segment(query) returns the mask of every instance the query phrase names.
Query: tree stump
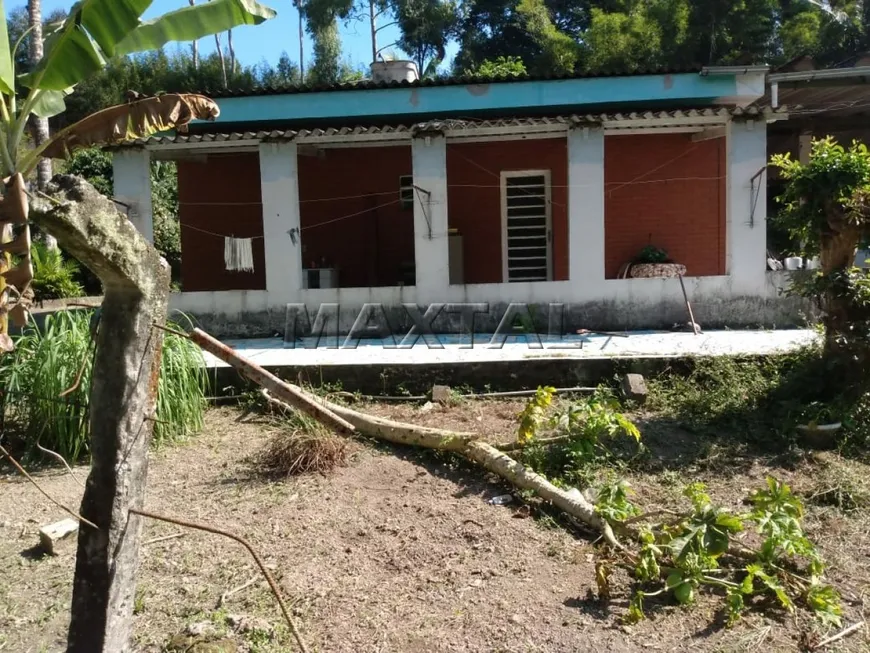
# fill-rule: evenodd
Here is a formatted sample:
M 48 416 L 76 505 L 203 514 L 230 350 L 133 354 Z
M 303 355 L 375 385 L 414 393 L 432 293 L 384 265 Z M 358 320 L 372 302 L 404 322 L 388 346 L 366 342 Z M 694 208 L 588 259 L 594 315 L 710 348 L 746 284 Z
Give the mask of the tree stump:
M 98 531 L 82 523 L 79 533 L 67 652 L 72 653 L 121 653 L 129 650 L 141 534 L 141 517 L 128 514 L 128 508 L 142 508 L 146 486 L 147 455 L 152 433 L 164 332 L 152 326 L 165 324 L 170 280 L 169 266 L 115 205 L 81 178 L 58 175 L 45 190 L 55 201 L 34 200 L 30 218 L 57 238 L 62 248 L 82 262 L 102 280 L 105 291 L 97 334 L 92 386 L 89 400 L 91 468 L 81 506 L 81 515 L 98 526 Z

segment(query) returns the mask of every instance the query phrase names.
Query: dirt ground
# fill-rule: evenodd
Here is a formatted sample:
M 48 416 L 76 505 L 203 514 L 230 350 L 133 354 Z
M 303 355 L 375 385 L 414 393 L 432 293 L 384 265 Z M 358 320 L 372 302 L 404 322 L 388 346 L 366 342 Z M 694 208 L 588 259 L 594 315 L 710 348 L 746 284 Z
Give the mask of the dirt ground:
M 261 417 L 225 407 L 209 411 L 204 432 L 187 443 L 152 452 L 147 507 L 152 511 L 221 526 L 250 540 L 273 569 L 313 650 L 325 652 L 445 652 L 696 651 L 797 650 L 802 636 L 815 628 L 809 620 L 779 612 L 752 612 L 733 628 L 725 628 L 717 612 L 722 601 L 708 596 L 688 610 L 666 602 L 647 606 L 648 619 L 630 628 L 619 623 L 630 595 L 627 583 L 619 583 L 609 604 L 594 597 L 594 565 L 590 534 L 561 523 L 547 510 L 518 511 L 518 505 L 492 506 L 487 500 L 510 490 L 502 484 L 450 456 L 364 442 L 356 444 L 349 464 L 333 473 L 277 480 L 260 477 L 251 460 L 277 429 Z M 676 505 L 684 482 L 705 480 L 714 499 L 733 505 L 772 472 L 808 498 L 807 528 L 830 563 L 829 579 L 843 595 L 846 625 L 864 619 L 870 610 L 870 523 L 864 510 L 848 513 L 825 490 L 857 493 L 867 490 L 870 467 L 833 455 L 770 460 L 696 437 L 674 426 L 641 420 L 642 432 L 653 454 L 645 465 L 626 473 L 637 493 L 636 501 L 649 509 Z M 265 583 L 259 581 L 220 602 L 222 594 L 258 577 L 252 559 L 234 542 L 200 532 L 184 531 L 182 536 L 148 543 L 144 548 L 135 613 L 135 650 L 151 652 L 168 650 L 171 638 L 191 627 L 227 633 L 243 650 L 267 652 L 296 650 Z M 0 645 L 2 653 L 63 651 L 74 563 L 73 542 L 54 557 L 42 557 L 35 550 L 38 528 L 65 515 L 5 466 L 0 471 Z M 513 437 L 519 402 L 466 402 L 422 413 L 418 406 L 375 404 L 365 408 L 374 414 L 484 433 L 496 441 Z M 69 505 L 78 505 L 81 489 L 67 473 L 53 468 L 36 474 L 45 489 Z M 869 651 L 867 627 L 825 650 Z M 148 522 L 144 541 L 183 532 L 174 525 Z

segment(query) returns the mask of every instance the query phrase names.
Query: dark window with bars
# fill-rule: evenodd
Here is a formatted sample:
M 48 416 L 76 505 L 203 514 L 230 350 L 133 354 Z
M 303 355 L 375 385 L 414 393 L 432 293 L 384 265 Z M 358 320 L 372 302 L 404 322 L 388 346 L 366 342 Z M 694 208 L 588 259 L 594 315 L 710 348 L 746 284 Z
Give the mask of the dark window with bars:
M 505 176 L 503 186 L 503 205 L 505 213 L 506 243 L 505 249 L 507 278 L 507 282 L 536 281 L 546 281 L 550 279 L 550 245 L 549 212 L 550 190 L 547 175 L 540 173 L 531 173 L 527 175 L 513 175 Z
M 400 176 L 399 185 L 400 185 L 399 194 L 400 205 L 402 209 L 407 210 L 413 209 L 414 198 L 413 175 L 405 175 Z

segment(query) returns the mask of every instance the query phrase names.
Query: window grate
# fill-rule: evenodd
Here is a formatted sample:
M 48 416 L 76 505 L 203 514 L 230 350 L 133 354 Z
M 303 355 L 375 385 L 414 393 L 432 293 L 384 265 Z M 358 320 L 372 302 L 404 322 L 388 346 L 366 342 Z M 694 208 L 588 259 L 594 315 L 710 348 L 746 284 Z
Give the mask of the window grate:
M 528 172 L 502 172 L 502 192 L 504 276 L 506 282 L 535 281 L 551 281 L 550 195 L 551 191 L 549 171 L 532 171 Z

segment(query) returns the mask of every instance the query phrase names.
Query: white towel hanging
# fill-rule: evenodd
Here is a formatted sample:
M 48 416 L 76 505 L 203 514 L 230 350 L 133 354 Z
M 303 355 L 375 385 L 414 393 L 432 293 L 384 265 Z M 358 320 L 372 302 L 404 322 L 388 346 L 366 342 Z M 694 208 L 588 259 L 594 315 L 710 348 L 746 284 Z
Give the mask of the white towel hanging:
M 254 271 L 252 248 L 252 238 L 243 238 L 225 237 L 225 246 L 224 251 L 225 265 L 225 269 L 229 271 L 252 272 Z

